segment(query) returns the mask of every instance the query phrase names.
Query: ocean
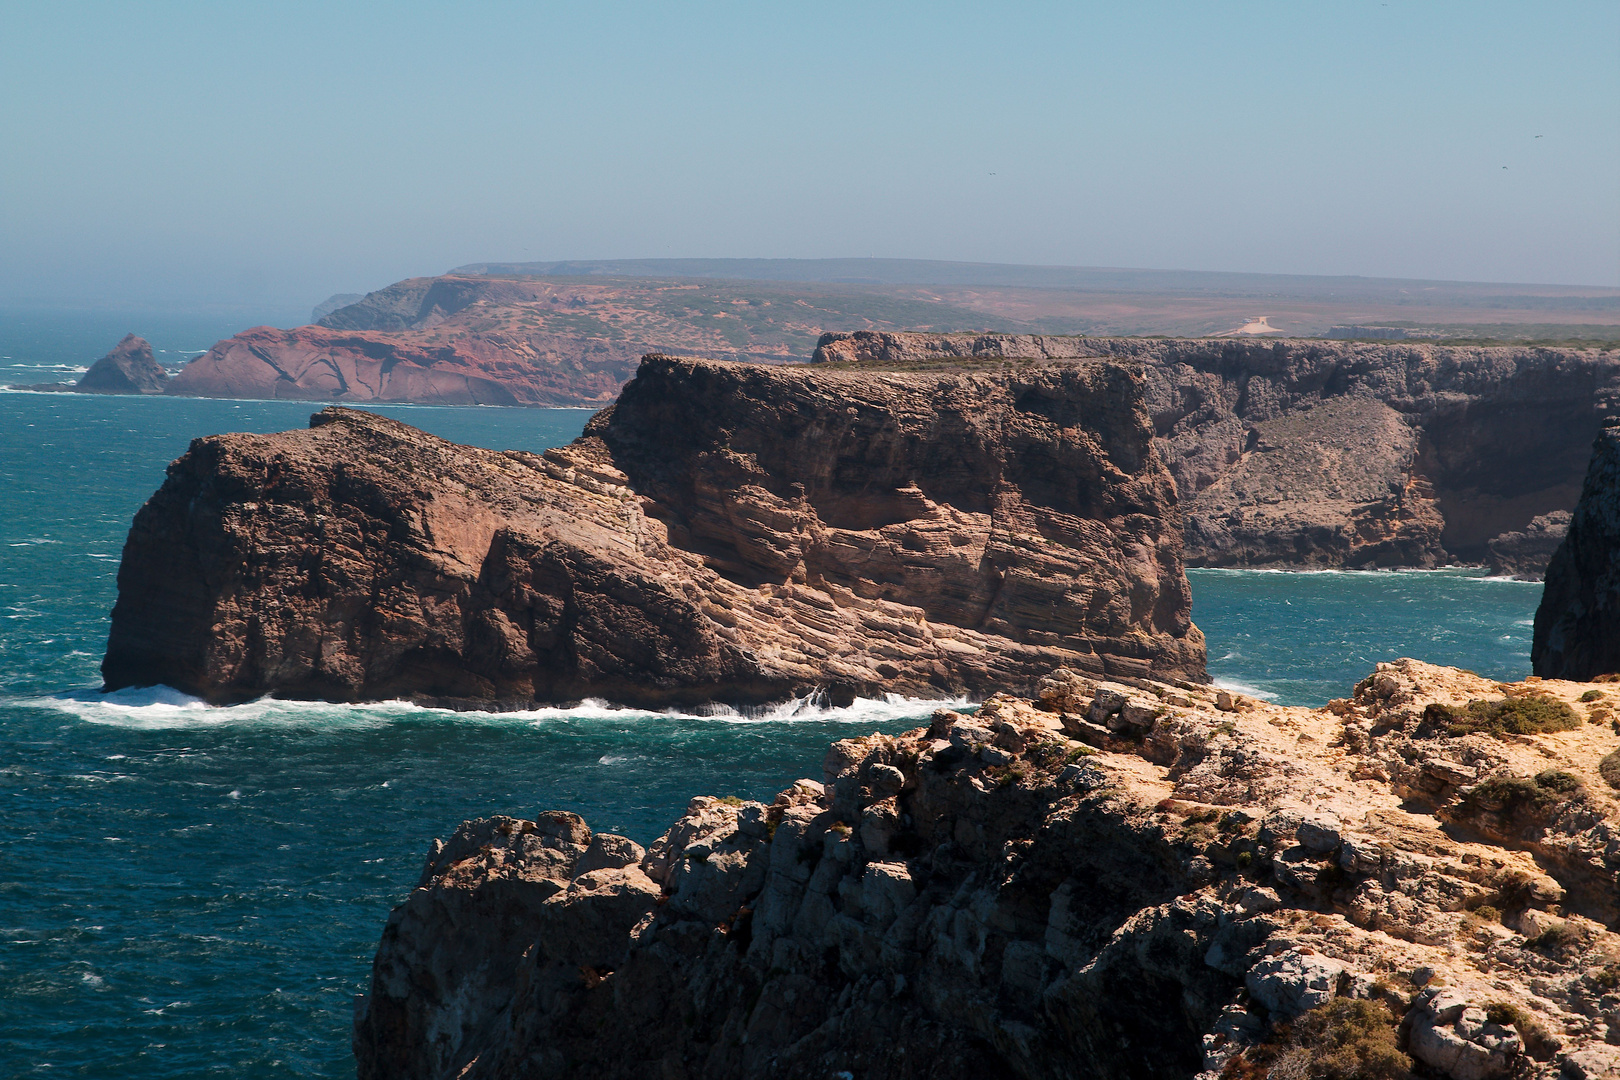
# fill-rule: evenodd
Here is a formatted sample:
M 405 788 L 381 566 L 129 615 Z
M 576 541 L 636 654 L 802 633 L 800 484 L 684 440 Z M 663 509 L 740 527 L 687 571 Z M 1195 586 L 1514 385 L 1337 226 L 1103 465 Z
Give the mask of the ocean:
M 700 792 L 767 799 L 798 776 L 818 776 L 826 743 L 850 735 L 915 727 L 936 703 L 866 700 L 839 711 L 794 703 L 760 716 L 658 716 L 601 706 L 504 714 L 453 713 L 394 703 L 356 707 L 268 701 L 213 709 L 162 688 L 101 696 L 98 673 L 121 547 L 130 519 L 192 437 L 223 431 L 275 431 L 306 425 L 309 403 L 162 399 L 0 392 L 0 1075 L 166 1078 L 352 1077 L 348 1039 L 353 997 L 368 983 L 370 959 L 388 912 L 413 886 L 429 843 L 467 817 L 568 808 L 597 828 L 649 842 Z M 1409 655 L 1508 679 L 1527 675 L 1530 627 L 1541 586 L 1487 578 L 1475 571 L 1304 574 L 1193 570 L 1194 617 L 1208 637 L 1211 673 L 1223 684 L 1284 703 L 1314 705 L 1344 694 L 1380 660 Z M 573 439 L 589 416 L 585 411 L 394 406 L 377 410 L 458 442 L 535 451 Z M 0 384 L 68 380 L 123 333 L 52 334 L 50 320 L 24 326 L 0 321 Z M 146 335 L 173 365 L 212 343 L 206 320 L 175 320 Z

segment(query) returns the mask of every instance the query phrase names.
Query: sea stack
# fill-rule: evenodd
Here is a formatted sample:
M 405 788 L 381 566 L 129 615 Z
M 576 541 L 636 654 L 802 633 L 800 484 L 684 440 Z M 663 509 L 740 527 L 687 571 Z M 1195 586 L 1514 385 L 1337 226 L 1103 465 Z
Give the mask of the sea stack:
M 1533 672 L 1544 678 L 1584 680 L 1620 671 L 1620 417 L 1610 416 L 1595 441 L 1582 492 L 1564 538 L 1548 566 L 1543 595 L 1535 617 L 1532 656 Z
M 540 455 L 460 447 L 383 417 L 335 407 L 316 414 L 308 431 L 201 438 L 169 470 L 165 484 L 137 515 L 125 547 L 104 672 L 107 688 L 164 683 L 219 703 L 265 695 L 342 700 L 401 698 L 483 708 L 598 697 L 646 707 L 765 703 L 816 692 L 843 702 L 862 695 L 1027 692 L 1056 665 L 1101 676 L 1205 680 L 1203 637 L 1191 621 L 1174 484 L 1155 450 L 1136 366 L 1098 360 L 986 372 L 771 367 L 650 355 L 613 407 L 598 414 L 575 444 Z
M 111 351 L 92 365 L 83 377 L 78 380 L 73 389 L 83 393 L 124 394 L 159 394 L 164 392 L 169 377 L 163 366 L 156 361 L 150 343 L 130 332 Z

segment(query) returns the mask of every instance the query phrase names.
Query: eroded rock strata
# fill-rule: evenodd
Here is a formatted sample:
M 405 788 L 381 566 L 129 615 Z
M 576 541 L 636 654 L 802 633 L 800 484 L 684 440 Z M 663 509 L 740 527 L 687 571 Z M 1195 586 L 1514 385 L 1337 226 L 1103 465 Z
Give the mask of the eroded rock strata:
M 1185 1077 L 1420 1076 L 1472 1080 L 1613 1077 L 1620 1066 L 1620 935 L 1616 934 L 1620 833 L 1612 684 L 1498 683 L 1406 659 L 1381 665 L 1346 698 L 1321 709 L 1280 708 L 1204 688 L 1145 680 L 1103 683 L 1063 670 L 1043 682 L 1037 702 L 997 694 L 972 716 L 942 709 L 925 728 L 834 743 L 819 779 L 802 779 L 768 804 L 703 797 L 646 850 L 563 813 L 469 821 L 433 848 L 418 885 L 389 918 L 353 1031 L 361 1080 L 589 1077 Z
M 136 518 L 125 547 L 103 671 L 108 689 L 162 682 L 217 702 L 266 694 L 344 700 L 404 697 L 474 707 L 599 697 L 636 705 L 765 702 L 821 690 L 834 696 L 1027 688 L 1058 663 L 1100 674 L 1204 679 L 1204 640 L 1192 623 L 1173 485 L 1154 448 L 1137 370 L 1111 362 L 1086 362 L 1026 373 L 920 374 L 753 366 L 649 356 L 613 408 L 598 415 L 575 444 L 540 455 L 457 446 L 388 419 L 334 407 L 314 416 L 309 431 L 198 439 Z
M 409 335 L 307 326 L 284 330 L 266 326 L 249 329 L 215 344 L 207 353 L 191 361 L 167 386 L 166 393 L 190 396 L 352 402 L 380 401 L 492 405 L 570 405 L 607 403 L 633 372 L 643 349 L 632 343 L 576 340 L 562 335 L 493 333 L 451 335 L 442 340 L 421 340 Z
M 1310 341 L 1172 340 L 1038 336 L 859 333 L 825 335 L 815 357 L 821 361 L 919 368 L 991 362 L 1051 363 L 1077 356 L 1104 356 L 1142 363 L 1159 450 L 1176 480 L 1186 521 L 1188 565 L 1431 566 L 1456 561 L 1486 563 L 1526 577 L 1539 577 L 1563 527 L 1552 515 L 1574 508 L 1589 445 L 1620 392 L 1620 352 L 1593 350 Z
M 1581 495 L 1564 538 L 1548 566 L 1542 599 L 1535 616 L 1532 649 L 1533 670 L 1544 677 L 1588 679 L 1620 671 L 1620 417 L 1609 417 L 1594 443 Z

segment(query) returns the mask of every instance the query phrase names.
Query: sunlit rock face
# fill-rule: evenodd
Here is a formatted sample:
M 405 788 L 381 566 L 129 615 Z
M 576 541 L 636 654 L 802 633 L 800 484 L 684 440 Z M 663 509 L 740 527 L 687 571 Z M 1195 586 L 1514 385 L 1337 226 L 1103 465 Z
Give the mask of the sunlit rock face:
M 619 398 L 573 445 L 539 455 L 457 446 L 391 420 L 337 407 L 316 415 L 308 431 L 198 439 L 136 518 L 125 548 L 104 673 L 109 688 L 162 682 L 218 702 L 274 694 L 340 700 L 410 698 L 473 708 L 597 697 L 645 706 L 768 702 L 817 691 L 833 697 L 1027 689 L 1057 664 L 1097 674 L 1204 679 L 1204 641 L 1191 620 L 1174 486 L 1155 448 L 1135 366 L 1091 360 L 1026 372 L 908 372 L 771 367 L 649 356 Z

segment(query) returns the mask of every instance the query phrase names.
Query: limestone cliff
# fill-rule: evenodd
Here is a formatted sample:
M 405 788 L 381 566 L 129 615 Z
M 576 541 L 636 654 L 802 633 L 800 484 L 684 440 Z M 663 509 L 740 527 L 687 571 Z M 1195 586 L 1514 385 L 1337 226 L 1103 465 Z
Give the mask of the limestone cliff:
M 1204 678 L 1204 640 L 1192 623 L 1173 485 L 1153 446 L 1139 371 L 1110 361 L 1077 363 L 1024 373 L 925 374 L 752 366 L 654 356 L 578 442 L 542 456 L 459 447 L 393 421 L 341 408 L 323 411 L 305 432 L 198 439 L 135 519 L 124 552 L 104 669 L 107 688 L 162 682 L 218 702 L 267 694 L 344 700 L 404 697 L 477 707 L 598 697 L 639 705 L 764 702 L 812 692 L 852 695 L 1026 688 L 1057 663 L 1100 674 Z
M 1620 417 L 1610 417 L 1595 441 L 1582 492 L 1564 538 L 1548 566 L 1542 600 L 1536 612 L 1532 648 L 1533 670 L 1544 677 L 1588 679 L 1620 671 Z
M 1060 670 L 1042 684 L 1038 703 L 997 695 L 971 716 L 940 710 L 926 729 L 835 743 L 817 780 L 801 780 L 767 805 L 701 797 L 647 850 L 562 812 L 469 821 L 433 848 L 418 885 L 390 916 L 353 1026 L 360 1080 L 530 1078 L 997 1077 L 1448 1077 L 1452 1080 L 1596 1080 L 1620 1069 L 1620 935 L 1616 934 L 1620 833 L 1612 688 L 1536 681 L 1502 686 L 1463 672 L 1405 661 L 1381 665 L 1347 698 L 1322 709 L 1277 708 L 1206 688 L 1144 680 L 1108 684 Z
M 1613 351 L 1310 341 L 1174 340 L 986 335 L 862 334 L 824 335 L 815 359 L 859 365 L 920 366 L 1043 363 L 1078 355 L 1130 359 L 1142 364 L 1160 452 L 1176 480 L 1186 521 L 1188 565 L 1431 566 L 1454 561 L 1491 563 L 1506 571 L 1537 578 L 1560 534 L 1561 522 L 1533 520 L 1573 508 L 1589 444 L 1607 407 L 1620 395 L 1620 354 Z

